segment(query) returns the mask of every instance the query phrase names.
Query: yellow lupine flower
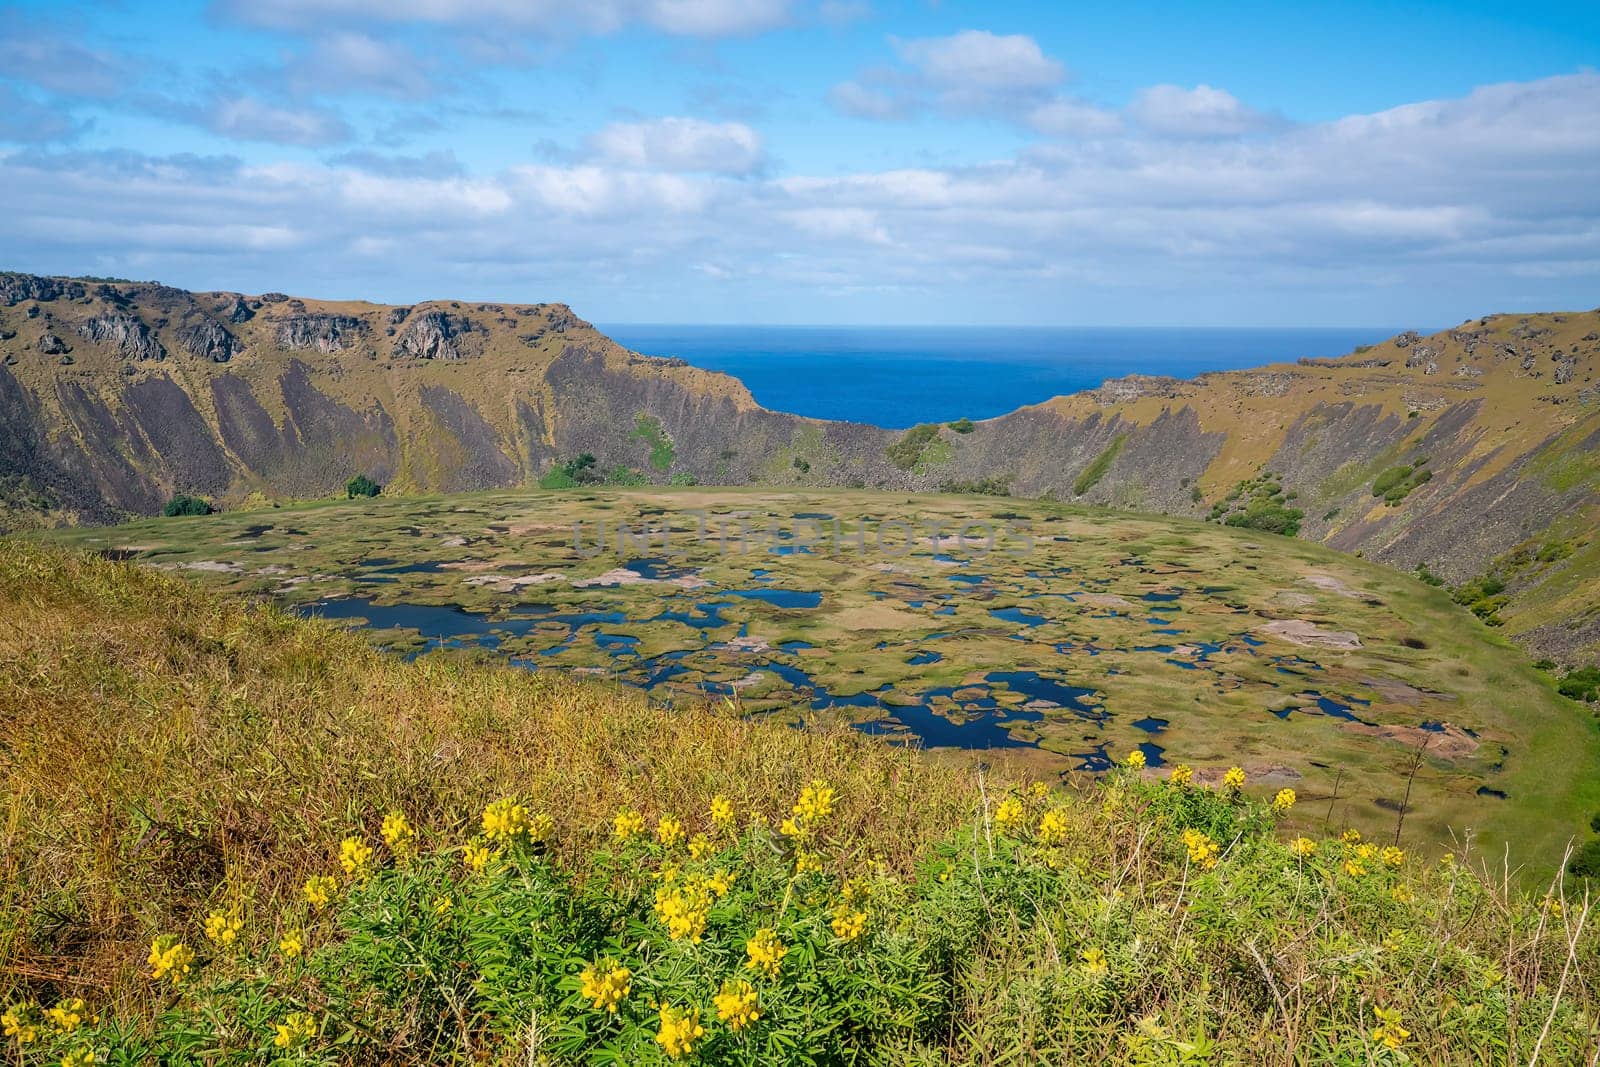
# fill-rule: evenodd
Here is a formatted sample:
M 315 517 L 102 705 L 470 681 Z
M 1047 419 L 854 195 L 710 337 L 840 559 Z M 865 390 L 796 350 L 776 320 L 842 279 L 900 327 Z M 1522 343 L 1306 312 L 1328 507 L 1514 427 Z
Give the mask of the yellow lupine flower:
M 1391 888 L 1390 892 L 1392 897 L 1397 903 L 1408 904 L 1412 902 L 1414 898 L 1413 893 L 1409 886 L 1403 883 L 1398 883 Z
M 1012 797 L 1004 800 L 997 807 L 994 818 L 996 826 L 1004 833 L 1014 833 L 1022 826 L 1027 814 L 1023 804 L 1019 799 Z
M 847 906 L 842 906 L 836 909 L 830 925 L 835 936 L 846 941 L 851 941 L 861 936 L 865 929 L 868 914 L 862 911 L 853 911 Z
M 819 821 L 831 815 L 836 797 L 834 789 L 821 779 L 814 779 L 811 784 L 803 789 L 799 799 L 792 812 L 804 820 L 812 822 Z
M 761 1018 L 757 993 L 748 981 L 741 979 L 731 979 L 723 983 L 721 990 L 713 999 L 719 1019 L 728 1024 L 731 1030 L 738 1032 Z
M 64 999 L 44 1012 L 44 1016 L 60 1034 L 70 1034 L 81 1026 L 87 1017 L 87 1004 L 82 998 L 73 997 Z
M 1136 748 L 1129 753 L 1125 760 L 1126 766 L 1134 770 L 1140 770 L 1144 769 L 1147 763 L 1147 758 L 1143 750 Z
M 28 1045 L 37 1042 L 40 1036 L 40 1029 L 37 1019 L 37 1004 L 32 1001 L 9 1006 L 0 1017 L 0 1033 L 14 1041 L 19 1045 Z
M 296 959 L 303 954 L 305 947 L 304 934 L 296 930 L 286 932 L 278 941 L 279 952 L 287 959 Z
M 670 1005 L 663 1005 L 659 1012 L 660 1025 L 656 1039 L 668 1056 L 674 1059 L 680 1059 L 692 1052 L 695 1044 L 704 1034 L 698 1008 L 681 1009 Z
M 275 1025 L 276 1036 L 273 1043 L 277 1048 L 297 1048 L 308 1042 L 316 1036 L 318 1029 L 315 1018 L 307 1013 L 296 1012 L 288 1015 L 284 1022 Z
M 1385 866 L 1392 868 L 1399 868 L 1404 862 L 1405 855 L 1403 850 L 1394 846 L 1389 846 L 1382 849 L 1381 858 Z
M 395 855 L 403 855 L 410 851 L 415 839 L 415 832 L 404 814 L 398 811 L 393 811 L 385 815 L 380 830 L 381 838 Z
M 1374 1041 L 1392 1050 L 1398 1050 L 1411 1033 L 1401 1026 L 1402 1017 L 1399 1011 L 1375 1006 L 1374 1011 L 1379 1023 L 1372 1035 Z
M 447 896 L 440 895 L 434 897 L 431 903 L 433 914 L 437 917 L 447 917 L 453 910 L 453 900 Z
M 734 875 L 726 869 L 718 869 L 706 882 L 707 886 L 718 899 L 724 898 L 731 889 L 734 882 Z
M 1189 861 L 1204 870 L 1213 869 L 1217 864 L 1221 847 L 1207 835 L 1191 828 L 1183 832 L 1183 840 L 1188 852 Z
M 65 1054 L 60 1062 L 63 1067 L 88 1067 L 98 1062 L 95 1051 L 89 1047 L 78 1048 Z
M 624 809 L 619 811 L 613 820 L 613 839 L 620 843 L 624 843 L 643 833 L 645 826 L 645 821 L 642 814 L 632 809 Z
M 321 910 L 327 907 L 332 901 L 337 891 L 338 883 L 332 875 L 314 876 L 308 878 L 303 888 L 303 894 L 308 903 L 317 910 Z
M 1222 781 L 1223 786 L 1229 789 L 1236 790 L 1241 789 L 1246 781 L 1246 776 L 1242 768 L 1236 766 L 1229 769 L 1224 775 Z
M 1086 973 L 1097 978 L 1106 975 L 1109 969 L 1106 955 L 1099 947 L 1091 947 L 1080 952 L 1080 959 Z
M 1029 787 L 1029 794 L 1035 799 L 1044 799 L 1048 794 L 1050 788 L 1048 784 L 1042 781 L 1033 781 Z
M 802 820 L 791 816 L 783 819 L 780 823 L 779 830 L 780 834 L 790 837 L 799 837 L 804 836 L 805 830 Z
M 709 814 L 714 826 L 720 831 L 726 832 L 732 830 L 735 824 L 735 815 L 732 802 L 725 796 L 718 794 L 711 799 Z
M 1172 769 L 1169 775 L 1169 782 L 1179 786 L 1186 786 L 1192 783 L 1194 772 L 1189 765 L 1180 764 Z
M 1293 840 L 1289 846 L 1290 850 L 1300 857 L 1308 857 L 1316 853 L 1319 845 L 1314 840 L 1301 836 Z
M 477 874 L 481 874 L 492 860 L 494 854 L 490 848 L 484 845 L 478 845 L 468 844 L 463 850 L 462 857 L 464 866 L 470 871 Z
M 795 873 L 796 877 L 810 873 L 819 873 L 823 870 L 820 856 L 813 852 L 802 850 L 795 852 Z
M 1060 809 L 1051 809 L 1044 813 L 1038 825 L 1037 836 L 1040 843 L 1047 845 L 1057 845 L 1065 842 L 1068 824 L 1065 814 Z
M 166 978 L 176 985 L 189 975 L 195 954 L 183 942 L 172 935 L 161 935 L 153 941 L 147 961 L 152 968 L 151 978 L 155 980 Z
M 1359 830 L 1353 828 L 1349 828 L 1340 834 L 1340 841 L 1347 846 L 1352 846 L 1359 845 L 1362 841 L 1362 836 Z
M 685 840 L 686 834 L 682 823 L 675 817 L 669 814 L 663 814 L 658 820 L 656 828 L 656 839 L 662 846 L 671 847 Z
M 710 841 L 704 833 L 696 833 L 689 839 L 688 848 L 690 858 L 694 860 L 701 859 L 712 851 L 712 846 Z
M 1271 805 L 1274 812 L 1280 815 L 1285 814 L 1293 807 L 1297 799 L 1295 791 L 1290 788 L 1282 788 L 1276 794 Z
M 1346 860 L 1343 865 L 1344 872 L 1351 877 L 1361 877 L 1365 875 L 1367 870 L 1365 864 L 1357 859 L 1352 858 Z
M 208 940 L 222 948 L 228 948 L 235 944 L 243 925 L 242 919 L 237 914 L 217 910 L 211 912 L 204 921 L 203 930 L 205 936 Z
M 608 958 L 587 966 L 581 976 L 581 994 L 591 1001 L 595 1010 L 616 1014 L 621 1001 L 627 997 L 631 989 L 631 971 Z
M 684 880 L 683 885 L 664 885 L 657 889 L 655 899 L 655 910 L 658 918 L 672 939 L 698 943 L 703 936 L 707 925 L 710 902 L 709 888 L 703 880 L 696 876 Z
M 347 876 L 358 882 L 367 876 L 373 855 L 373 848 L 357 836 L 350 836 L 343 839 L 340 846 L 339 861 Z
M 769 978 L 776 978 L 781 968 L 782 962 L 788 950 L 779 938 L 775 930 L 769 927 L 761 927 L 747 943 L 747 967 L 766 974 Z

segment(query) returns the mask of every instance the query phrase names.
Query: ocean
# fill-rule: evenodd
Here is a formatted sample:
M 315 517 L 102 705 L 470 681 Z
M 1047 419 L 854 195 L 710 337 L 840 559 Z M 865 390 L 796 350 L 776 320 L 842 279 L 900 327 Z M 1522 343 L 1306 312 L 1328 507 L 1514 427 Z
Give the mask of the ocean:
M 1208 371 L 1236 369 L 1306 357 L 1332 357 L 1395 335 L 1398 328 L 1192 328 L 1138 327 L 1078 328 L 737 326 L 615 324 L 598 327 L 625 347 L 651 355 L 678 357 L 705 369 L 725 372 L 740 378 L 764 407 L 813 417 L 869 423 L 894 429 L 966 417 L 982 420 L 1059 395 L 1096 387 L 1105 380 L 1133 373 L 1190 377 Z

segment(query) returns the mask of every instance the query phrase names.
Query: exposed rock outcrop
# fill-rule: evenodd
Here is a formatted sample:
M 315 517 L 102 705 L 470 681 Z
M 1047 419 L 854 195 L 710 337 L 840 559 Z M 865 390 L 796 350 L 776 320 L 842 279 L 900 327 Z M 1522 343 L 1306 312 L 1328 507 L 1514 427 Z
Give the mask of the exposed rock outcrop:
M 47 355 L 58 355 L 67 353 L 71 351 L 71 346 L 56 334 L 48 332 L 42 335 L 39 344 L 39 351 Z
M 243 348 L 236 339 L 227 329 L 209 319 L 204 319 L 180 329 L 177 335 L 178 343 L 193 356 L 219 363 L 226 363 Z
M 27 274 L 6 272 L 0 274 L 0 303 L 11 306 L 26 300 L 49 301 L 60 299 L 81 299 L 86 295 L 86 289 L 82 283 L 73 280 L 44 277 Z
M 438 311 L 429 311 L 412 319 L 399 334 L 394 343 L 393 352 L 395 358 L 455 360 L 477 354 L 471 342 L 471 336 L 476 328 L 473 322 L 464 316 Z
M 167 352 L 161 342 L 142 320 L 132 314 L 116 314 L 91 318 L 79 325 L 78 332 L 86 339 L 96 343 L 113 345 L 122 357 L 137 361 L 159 361 L 165 359 Z
M 295 315 L 278 321 L 274 337 L 279 347 L 290 350 L 314 349 L 329 354 L 351 348 L 360 343 L 365 332 L 365 324 L 359 319 L 350 316 L 322 314 Z

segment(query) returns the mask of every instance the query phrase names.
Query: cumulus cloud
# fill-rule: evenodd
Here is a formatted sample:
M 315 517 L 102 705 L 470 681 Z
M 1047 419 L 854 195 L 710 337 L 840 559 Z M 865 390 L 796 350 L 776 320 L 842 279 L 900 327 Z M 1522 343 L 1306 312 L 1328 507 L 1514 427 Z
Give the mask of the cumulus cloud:
M 735 175 L 752 174 L 764 165 L 764 155 L 761 136 L 747 125 L 737 122 L 715 123 L 688 117 L 668 117 L 653 120 L 614 123 L 593 134 L 586 143 L 586 154 L 592 159 L 631 168 L 677 172 L 699 171 Z
M 470 28 L 499 27 L 516 31 L 611 33 L 638 24 L 679 36 L 716 38 L 764 32 L 786 24 L 796 15 L 793 0 L 218 0 L 213 6 L 224 16 L 244 23 L 280 29 L 313 30 L 335 25 L 358 26 L 391 23 L 418 23 Z
M 428 63 L 404 45 L 359 32 L 341 31 L 319 37 L 308 52 L 289 60 L 282 73 L 282 79 L 293 92 L 301 96 L 322 93 L 366 92 L 401 99 L 422 99 L 433 95 L 437 88 Z
M 1227 91 L 1202 84 L 1190 89 L 1168 83 L 1140 89 L 1128 107 L 1129 118 L 1145 129 L 1159 135 L 1179 137 L 1205 137 L 1236 136 L 1268 128 L 1278 121 L 1268 114 L 1247 107 Z
M 90 48 L 57 31 L 24 19 L 22 12 L 16 9 L 0 9 L 0 41 L 0 76 L 24 81 L 59 95 L 77 98 L 108 98 L 122 91 L 132 79 L 132 71 L 127 61 L 111 53 Z
M 475 174 L 342 156 L 319 163 L 245 165 L 235 160 L 27 150 L 0 153 L 0 180 L 15 210 L 0 214 L 0 246 L 38 268 L 156 276 L 180 284 L 349 292 L 408 299 L 447 294 L 502 299 L 563 299 L 612 311 L 618 293 L 667 292 L 680 304 L 701 292 L 684 283 L 686 265 L 714 265 L 720 298 L 749 306 L 806 307 L 806 318 L 820 321 L 866 293 L 880 317 L 1006 319 L 1029 313 L 1134 321 L 1144 314 L 1227 321 L 1284 314 L 1284 294 L 1393 293 L 1406 318 L 1446 322 L 1507 306 L 1515 278 L 1537 279 L 1538 303 L 1591 305 L 1600 277 L 1600 194 L 1591 178 L 1600 165 L 1600 74 L 1483 87 L 1457 99 L 1427 101 L 1323 123 L 1269 126 L 1244 139 L 1116 137 L 1036 147 L 980 167 L 927 167 L 765 177 L 747 170 L 760 142 L 696 120 L 619 123 L 596 135 L 587 158 Z

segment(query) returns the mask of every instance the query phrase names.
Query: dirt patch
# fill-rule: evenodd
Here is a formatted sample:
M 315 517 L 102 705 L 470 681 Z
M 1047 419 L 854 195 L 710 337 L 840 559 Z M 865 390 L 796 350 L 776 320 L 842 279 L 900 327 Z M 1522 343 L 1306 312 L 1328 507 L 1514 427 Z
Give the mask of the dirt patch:
M 1392 725 L 1388 726 L 1357 723 L 1347 723 L 1342 728 L 1349 733 L 1386 739 L 1412 749 L 1423 748 L 1426 755 L 1440 759 L 1455 760 L 1470 756 L 1478 749 L 1480 742 L 1465 730 L 1452 724 L 1443 723 L 1436 729 L 1428 729 L 1418 726 Z
M 1359 684 L 1373 690 L 1384 702 L 1417 705 L 1425 699 L 1454 700 L 1453 695 L 1430 690 L 1421 689 L 1395 679 L 1369 676 L 1358 679 Z
M 557 573 L 540 573 L 531 575 L 513 576 L 497 574 L 483 574 L 464 579 L 463 584 L 474 586 L 483 586 L 497 592 L 514 592 L 524 587 L 540 585 L 561 580 L 564 576 Z
M 1077 595 L 1076 600 L 1093 606 L 1111 608 L 1131 608 L 1135 606 L 1132 602 L 1118 595 L 1099 593 L 1082 593 Z
M 1354 589 L 1342 580 L 1333 576 L 1316 572 L 1303 575 L 1301 581 L 1322 590 L 1371 604 L 1382 603 L 1379 599 L 1368 593 Z
M 1254 628 L 1258 632 L 1278 637 L 1293 644 L 1305 647 L 1350 651 L 1360 648 L 1362 644 L 1358 635 L 1350 631 L 1338 631 L 1324 629 L 1308 621 L 1295 619 L 1273 621 Z
M 1275 603 L 1294 608 L 1311 606 L 1316 599 L 1310 594 L 1287 590 L 1282 590 L 1277 592 L 1273 598 Z

